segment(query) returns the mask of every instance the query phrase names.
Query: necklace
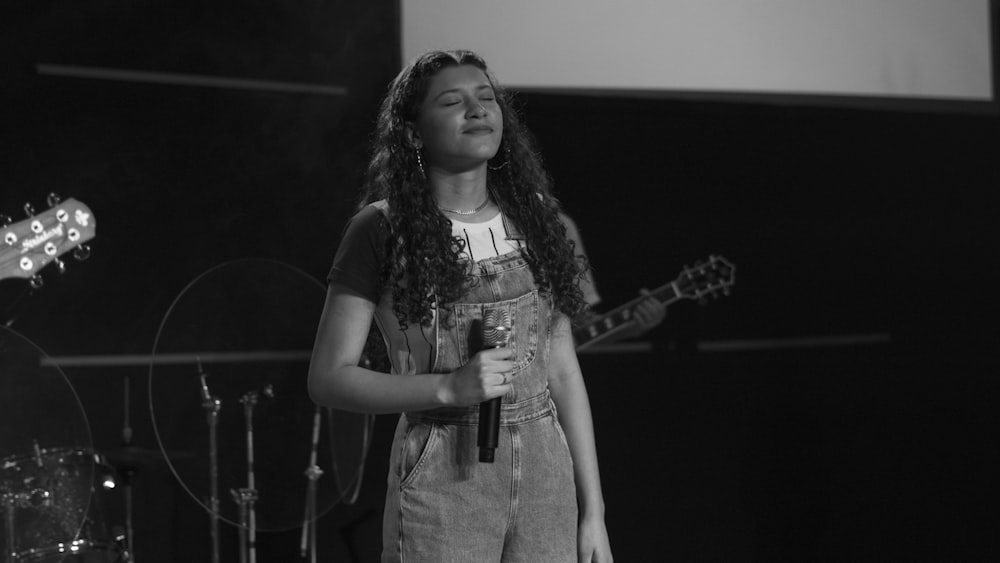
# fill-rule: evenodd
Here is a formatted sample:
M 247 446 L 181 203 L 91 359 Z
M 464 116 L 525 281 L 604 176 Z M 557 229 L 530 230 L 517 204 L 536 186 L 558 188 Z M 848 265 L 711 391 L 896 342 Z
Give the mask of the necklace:
M 464 216 L 473 215 L 481 211 L 489 204 L 490 200 L 489 194 L 486 199 L 482 204 L 471 210 L 464 210 L 450 209 L 440 206 L 438 206 L 439 209 L 446 212 Z

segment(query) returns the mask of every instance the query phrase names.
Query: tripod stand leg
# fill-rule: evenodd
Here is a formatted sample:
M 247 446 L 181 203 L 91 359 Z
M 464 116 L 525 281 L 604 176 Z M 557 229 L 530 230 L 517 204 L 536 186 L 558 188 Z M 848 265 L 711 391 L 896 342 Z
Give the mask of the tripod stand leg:
M 4 493 L 3 497 L 4 511 L 5 537 L 6 538 L 4 559 L 5 563 L 14 563 L 16 557 L 15 534 L 14 512 L 15 508 L 13 494 L 9 493 Z

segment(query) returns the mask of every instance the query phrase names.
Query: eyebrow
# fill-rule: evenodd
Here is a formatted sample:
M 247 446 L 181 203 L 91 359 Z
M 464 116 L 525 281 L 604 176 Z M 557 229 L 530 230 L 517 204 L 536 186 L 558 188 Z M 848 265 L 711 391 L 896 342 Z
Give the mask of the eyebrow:
M 435 100 L 447 94 L 459 92 L 463 89 L 459 88 L 453 88 L 441 92 L 435 96 Z M 495 89 L 489 84 L 482 84 L 474 89 L 478 94 L 480 91 L 487 90 L 493 91 Z

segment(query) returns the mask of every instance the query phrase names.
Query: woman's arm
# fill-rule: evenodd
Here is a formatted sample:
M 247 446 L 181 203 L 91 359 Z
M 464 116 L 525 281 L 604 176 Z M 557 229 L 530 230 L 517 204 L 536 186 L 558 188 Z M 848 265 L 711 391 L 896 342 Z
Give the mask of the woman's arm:
M 512 371 L 511 350 L 502 348 L 483 351 L 475 356 L 465 365 L 454 372 L 446 374 L 394 375 L 369 370 L 359 366 L 376 305 L 355 291 L 342 284 L 332 283 L 328 289 L 327 298 L 322 312 L 312 353 L 308 376 L 308 388 L 311 398 L 318 404 L 343 410 L 377 414 L 424 410 L 441 406 L 462 406 L 474 404 L 509 392 L 511 383 L 503 384 L 503 373 Z
M 604 519 L 605 507 L 600 479 L 590 404 L 582 374 L 576 355 L 569 320 L 565 315 L 557 314 L 554 323 L 551 347 L 553 367 L 549 376 L 549 389 L 558 412 L 559 421 L 565 432 L 574 464 L 574 471 L 580 515 L 580 526 L 578 539 L 581 562 L 610 563 L 612 559 L 609 541 Z

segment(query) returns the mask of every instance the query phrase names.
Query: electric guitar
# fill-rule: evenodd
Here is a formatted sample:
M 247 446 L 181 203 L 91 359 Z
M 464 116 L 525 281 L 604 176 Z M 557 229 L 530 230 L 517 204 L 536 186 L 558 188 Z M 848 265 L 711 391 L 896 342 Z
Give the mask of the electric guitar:
M 632 312 L 637 304 L 648 297 L 653 296 L 666 306 L 683 299 L 690 299 L 702 302 L 709 296 L 727 295 L 735 282 L 735 266 L 722 257 L 713 255 L 704 263 L 696 263 L 694 267 L 685 267 L 676 279 L 651 291 L 649 295 L 639 297 L 593 319 L 589 320 L 586 324 L 572 329 L 577 351 L 598 343 L 633 323 Z
M 8 278 L 23 278 L 31 280 L 33 286 L 40 286 L 39 270 L 55 261 L 60 271 L 64 271 L 65 265 L 59 257 L 72 249 L 79 260 L 85 259 L 90 250 L 84 243 L 94 238 L 96 231 L 96 218 L 86 205 L 72 198 L 61 201 L 56 197 L 50 195 L 49 202 L 52 208 L 34 215 L 30 206 L 24 206 L 31 217 L 18 222 L 6 224 L 0 223 L 0 280 Z
M 649 295 L 641 296 L 622 305 L 573 329 L 574 340 L 578 351 L 594 345 L 608 338 L 634 321 L 632 317 L 632 310 L 641 301 L 651 296 L 657 298 L 666 306 L 683 299 L 690 299 L 702 302 L 708 297 L 715 297 L 720 293 L 727 296 L 735 282 L 735 266 L 722 257 L 713 255 L 704 263 L 698 262 L 692 267 L 684 267 L 676 279 L 652 291 Z M 383 340 L 373 323 L 370 330 L 365 349 L 361 359 L 361 365 L 366 368 L 388 373 L 390 369 Z

